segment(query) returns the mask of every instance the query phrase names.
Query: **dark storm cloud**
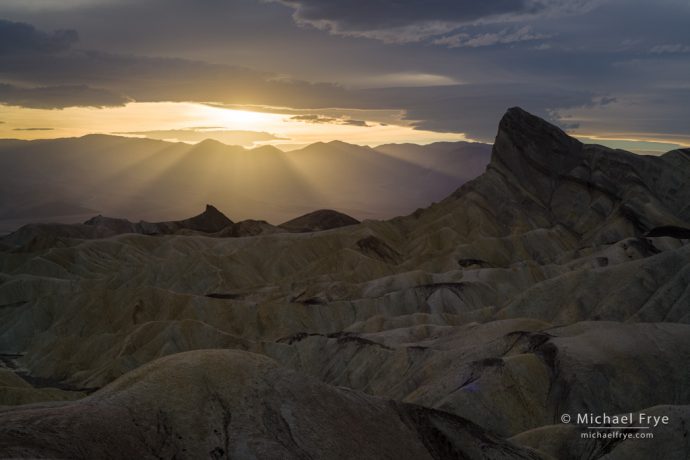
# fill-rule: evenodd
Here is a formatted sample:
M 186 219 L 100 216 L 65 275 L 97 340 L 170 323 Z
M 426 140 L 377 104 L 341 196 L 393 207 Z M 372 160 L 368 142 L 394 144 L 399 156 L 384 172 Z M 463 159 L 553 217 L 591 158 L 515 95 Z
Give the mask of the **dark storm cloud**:
M 270 73 L 232 66 L 177 59 L 130 56 L 76 49 L 64 49 L 59 52 L 37 58 L 27 53 L 1 57 L 0 77 L 26 82 L 34 87 L 19 87 L 0 83 L 0 101 L 8 104 L 36 108 L 59 108 L 69 106 L 96 106 L 121 105 L 130 100 L 141 102 L 174 101 L 190 101 L 239 105 L 246 104 L 289 107 L 295 109 L 382 109 L 397 110 L 417 128 L 451 132 L 462 132 L 472 137 L 486 140 L 492 137 L 496 122 L 506 107 L 523 103 L 541 115 L 550 110 L 576 107 L 591 102 L 592 94 L 565 89 L 545 91 L 540 85 L 527 85 L 516 92 L 507 85 L 453 85 L 438 87 L 396 88 L 365 90 L 350 89 L 334 84 L 309 82 L 282 78 Z M 366 121 L 342 117 L 317 117 L 302 121 L 366 126 Z
M 434 44 L 447 46 L 451 48 L 466 47 L 474 48 L 502 44 L 507 44 L 544 39 L 550 36 L 533 32 L 530 26 L 524 26 L 516 29 L 505 29 L 495 32 L 484 32 L 479 34 L 473 35 L 466 33 L 461 33 L 445 36 L 437 39 L 433 41 Z
M 106 90 L 88 87 L 84 85 L 47 86 L 26 88 L 0 83 L 0 104 L 42 109 L 57 109 L 74 106 L 91 107 L 122 106 L 127 102 L 126 98 Z
M 380 39 L 386 42 L 397 42 L 402 43 L 421 40 L 448 32 L 468 24 L 486 22 L 508 22 L 541 15 L 576 12 L 581 12 L 599 2 L 595 0 L 486 0 L 482 1 L 468 0 L 430 0 L 423 2 L 412 0 L 360 0 L 345 2 L 338 0 L 273 0 L 294 8 L 294 19 L 300 24 L 313 26 L 337 34 Z
M 566 109 L 597 106 L 601 105 L 601 99 L 589 91 L 577 90 L 554 86 L 526 84 L 511 85 L 505 84 L 472 84 L 466 85 L 426 88 L 397 88 L 370 90 L 370 97 L 382 103 L 405 109 L 405 119 L 411 122 L 415 128 L 441 132 L 464 132 L 474 139 L 485 141 L 492 141 L 496 133 L 497 122 L 511 104 L 520 106 L 533 113 L 550 120 L 557 124 L 561 124 L 561 116 L 558 109 Z
M 532 12 L 544 8 L 543 4 L 528 0 L 486 0 L 479 2 L 471 0 L 428 0 L 424 2 L 413 0 L 357 0 L 346 2 L 338 0 L 280 0 L 280 2 L 295 9 L 295 16 L 298 20 L 316 23 L 320 21 L 331 21 L 341 29 L 359 31 L 400 27 L 427 21 L 469 22 L 482 18 L 505 14 Z
M 296 115 L 313 114 L 335 118 L 370 119 L 339 109 L 392 110 L 420 129 L 460 132 L 485 140 L 493 137 L 495 126 L 506 107 L 518 105 L 559 122 L 564 127 L 590 133 L 609 131 L 623 132 L 628 125 L 637 133 L 688 136 L 685 120 L 690 119 L 690 96 L 688 92 L 690 3 L 678 0 L 561 0 L 488 2 L 379 0 L 355 2 L 300 0 L 271 1 L 233 0 L 191 2 L 187 0 L 83 1 L 64 9 L 47 0 L 41 9 L 23 7 L 23 2 L 0 3 L 0 15 L 13 19 L 2 24 L 15 31 L 18 20 L 27 22 L 20 27 L 32 39 L 3 41 L 0 56 L 0 80 L 26 93 L 48 87 L 99 88 L 110 95 L 110 104 L 118 105 L 125 101 L 188 101 L 234 105 L 261 105 L 286 108 L 281 113 Z M 419 88 L 390 88 L 401 84 L 400 75 L 427 76 Z M 83 95 L 48 105 L 85 104 Z M 431 88 L 433 81 L 460 82 L 465 84 Z M 77 29 L 81 40 L 76 43 L 76 33 L 51 32 L 62 29 Z M 103 93 L 91 105 L 105 106 Z M 315 27 L 295 27 L 295 20 Z M 37 104 L 27 96 L 22 104 Z M 347 36 L 377 38 L 367 41 Z M 379 89 L 361 90 L 369 84 Z
M 369 127 L 370 125 L 365 121 L 342 117 L 337 118 L 335 117 L 331 117 L 315 114 L 307 114 L 303 115 L 297 115 L 290 118 L 290 120 L 318 124 L 331 124 L 346 125 L 364 127 Z
M 284 78 L 273 74 L 235 66 L 211 64 L 183 59 L 142 57 L 76 49 L 62 49 L 58 52 L 38 56 L 20 47 L 11 54 L 0 56 L 0 103 L 35 108 L 58 108 L 70 106 L 106 106 L 121 105 L 130 100 L 142 102 L 175 101 L 217 102 L 228 104 L 267 104 L 306 108 L 326 105 L 336 97 L 344 98 L 348 92 L 337 84 L 315 83 Z M 1 83 L 1 79 L 23 82 L 21 87 Z
M 47 54 L 59 52 L 69 48 L 78 41 L 78 35 L 76 31 L 72 30 L 60 30 L 50 33 L 43 32 L 28 24 L 20 23 L 0 19 L 0 55 L 25 54 Z

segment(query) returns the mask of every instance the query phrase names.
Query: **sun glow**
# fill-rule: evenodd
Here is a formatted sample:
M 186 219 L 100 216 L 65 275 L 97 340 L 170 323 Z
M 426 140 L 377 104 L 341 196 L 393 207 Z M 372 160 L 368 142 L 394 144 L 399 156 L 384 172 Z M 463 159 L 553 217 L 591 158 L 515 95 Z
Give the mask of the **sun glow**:
M 432 142 L 465 140 L 464 135 L 457 133 L 440 133 L 413 129 L 397 110 L 365 111 L 331 109 L 308 111 L 297 111 L 289 109 L 260 108 L 253 110 L 246 108 L 226 108 L 203 104 L 162 102 L 158 103 L 130 103 L 122 107 L 104 108 L 70 108 L 59 110 L 31 109 L 0 105 L 0 138 L 39 139 L 80 136 L 95 133 L 136 136 L 187 142 L 196 142 L 204 138 L 216 139 L 222 142 L 250 146 L 270 144 L 287 150 L 315 142 L 337 140 L 364 145 L 376 145 L 394 142 L 410 142 L 423 144 Z M 235 136 L 243 141 L 234 141 Z
M 267 127 L 272 126 L 281 121 L 283 117 L 277 114 L 265 113 L 244 110 L 230 109 L 194 104 L 189 110 L 186 115 L 211 126 L 229 129 L 251 130 L 264 131 Z

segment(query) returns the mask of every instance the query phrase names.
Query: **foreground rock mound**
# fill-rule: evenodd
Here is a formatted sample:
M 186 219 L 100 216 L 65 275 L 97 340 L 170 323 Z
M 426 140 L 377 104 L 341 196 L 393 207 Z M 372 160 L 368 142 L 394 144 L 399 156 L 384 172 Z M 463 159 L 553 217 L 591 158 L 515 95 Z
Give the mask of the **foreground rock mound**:
M 446 413 L 372 397 L 356 392 L 334 388 L 279 367 L 270 359 L 250 353 L 221 350 L 207 350 L 179 354 L 153 362 L 124 376 L 99 392 L 75 403 L 27 406 L 0 411 L 0 457 L 114 458 L 237 458 L 290 459 L 294 458 L 427 459 L 543 458 L 529 450 L 499 439 L 472 423 Z
M 106 217 L 98 215 L 81 224 L 28 224 L 11 234 L 0 239 L 0 250 L 4 248 L 29 252 L 67 244 L 66 239 L 101 239 L 123 234 L 162 235 L 200 235 L 216 237 L 243 237 L 285 232 L 301 233 L 321 231 L 358 224 L 359 221 L 345 214 L 332 210 L 319 210 L 296 218 L 278 226 L 272 225 L 265 221 L 257 220 L 246 220 L 235 223 L 213 206 L 207 204 L 205 211 L 197 216 L 179 221 L 153 222 L 132 222 L 126 219 Z
M 183 233 L 190 233 L 213 234 L 221 232 L 236 225 L 216 208 L 207 204 L 205 211 L 197 216 L 178 221 L 157 222 L 155 223 L 143 221 L 135 223 L 126 219 L 106 217 L 99 215 L 92 218 L 81 224 L 27 224 L 15 232 L 1 239 L 5 246 L 26 251 L 32 251 L 63 244 L 66 239 L 96 239 L 131 233 L 147 235 L 169 235 Z

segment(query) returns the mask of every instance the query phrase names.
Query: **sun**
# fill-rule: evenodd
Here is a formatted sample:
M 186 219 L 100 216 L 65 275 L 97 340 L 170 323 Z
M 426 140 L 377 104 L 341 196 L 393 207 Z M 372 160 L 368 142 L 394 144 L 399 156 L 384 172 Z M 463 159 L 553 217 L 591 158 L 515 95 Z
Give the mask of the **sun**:
M 280 115 L 275 114 L 234 109 L 229 109 L 217 107 L 200 105 L 196 105 L 191 109 L 195 112 L 188 115 L 205 125 L 236 130 L 264 130 L 277 124 L 283 119 Z

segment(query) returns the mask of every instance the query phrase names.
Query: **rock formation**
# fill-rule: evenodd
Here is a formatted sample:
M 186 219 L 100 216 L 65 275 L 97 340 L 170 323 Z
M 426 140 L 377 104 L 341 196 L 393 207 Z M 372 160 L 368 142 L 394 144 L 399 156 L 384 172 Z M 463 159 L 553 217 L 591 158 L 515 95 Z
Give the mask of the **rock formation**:
M 686 457 L 690 370 L 690 249 L 685 229 L 690 228 L 690 150 L 679 150 L 654 158 L 578 142 L 544 121 L 514 107 L 502 119 L 488 170 L 442 201 L 407 216 L 307 233 L 280 232 L 258 221 L 247 226 L 250 237 L 227 238 L 236 234 L 199 234 L 197 229 L 155 236 L 137 233 L 61 236 L 59 229 L 39 243 L 17 247 L 16 235 L 5 238 L 0 256 L 0 348 L 38 391 L 47 386 L 90 396 L 76 401 L 4 408 L 0 417 L 0 454 L 15 456 L 82 456 L 126 441 L 146 455 L 269 457 L 269 449 L 281 458 L 340 457 L 360 445 L 358 458 L 648 458 L 652 451 L 671 459 Z M 609 443 L 580 438 L 578 426 L 560 424 L 561 414 L 581 411 L 614 413 L 645 412 L 670 415 L 674 423 L 654 429 L 655 439 L 627 439 Z M 85 452 L 75 452 L 69 440 L 83 441 Z M 134 439 L 135 421 L 144 434 Z M 50 423 L 62 428 L 46 435 Z M 103 444 L 87 440 L 99 435 Z M 6 398 L 12 405 L 25 400 Z
M 402 459 L 501 458 L 538 459 L 542 456 L 491 435 L 477 425 L 446 413 L 335 388 L 278 366 L 268 358 L 249 353 L 229 350 L 204 350 L 177 354 L 150 363 L 122 377 L 97 393 L 74 403 L 22 406 L 2 412 L 3 424 L 0 428 L 0 453 L 3 457 L 118 458 L 254 458 L 269 459 L 314 458 Z
M 215 237 L 242 237 L 284 232 L 303 233 L 327 230 L 356 224 L 360 222 L 345 214 L 332 210 L 319 210 L 296 218 L 278 226 L 273 226 L 265 221 L 247 220 L 235 223 L 213 206 L 207 204 L 204 212 L 191 218 L 177 221 L 159 222 L 154 223 L 143 221 L 135 223 L 123 218 L 114 218 L 98 215 L 81 224 L 29 224 L 0 239 L 0 247 L 21 252 L 30 252 L 66 244 L 66 240 L 100 239 L 125 234 L 160 235 L 199 235 Z

